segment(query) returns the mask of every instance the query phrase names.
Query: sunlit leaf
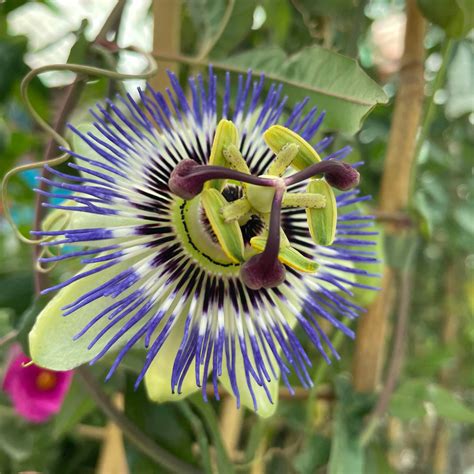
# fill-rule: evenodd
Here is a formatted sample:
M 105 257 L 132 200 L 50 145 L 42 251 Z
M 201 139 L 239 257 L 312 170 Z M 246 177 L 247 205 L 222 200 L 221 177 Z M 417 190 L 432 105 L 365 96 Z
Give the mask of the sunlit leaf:
M 363 120 L 376 104 L 388 102 L 387 96 L 376 82 L 371 79 L 360 67 L 355 60 L 317 46 L 311 46 L 289 57 L 280 49 L 275 47 L 255 49 L 232 56 L 224 61 L 231 66 L 239 66 L 245 68 L 251 68 L 256 72 L 261 72 L 275 80 L 288 80 L 291 84 L 285 84 L 284 92 L 289 96 L 292 103 L 309 96 L 313 105 L 317 105 L 321 111 L 325 110 L 327 115 L 324 123 L 326 127 L 354 134 L 361 126 Z

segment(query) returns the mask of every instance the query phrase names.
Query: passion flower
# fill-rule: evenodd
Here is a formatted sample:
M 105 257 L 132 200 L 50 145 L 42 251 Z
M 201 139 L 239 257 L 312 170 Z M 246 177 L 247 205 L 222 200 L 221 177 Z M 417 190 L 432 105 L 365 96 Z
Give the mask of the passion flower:
M 299 324 L 326 362 L 338 355 L 320 324 L 324 319 L 352 338 L 355 334 L 339 320 L 344 317 L 355 318 L 362 309 L 350 300 L 357 274 L 371 275 L 357 268 L 357 262 L 376 262 L 366 239 L 358 240 L 357 235 L 370 235 L 371 217 L 360 215 L 352 205 L 368 198 L 358 196 L 359 172 L 342 160 L 351 150 L 346 147 L 321 159 L 319 155 L 331 142 L 329 137 L 310 145 L 325 115 L 312 108 L 304 113 L 308 100 L 298 103 L 285 115 L 286 97 L 281 97 L 281 87 L 272 84 L 265 93 L 263 77 L 253 83 L 251 73 L 238 79 L 237 91 L 233 97 L 229 73 L 225 77 L 222 102 L 218 108 L 217 79 L 211 68 L 206 86 L 201 75 L 189 80 L 190 99 L 170 72 L 171 91 L 139 90 L 140 105 L 128 95 L 92 110 L 93 126 L 73 128 L 76 143 L 70 153 L 76 160 L 68 165 L 77 172 L 70 175 L 49 167 L 53 179 L 42 178 L 52 187 L 68 190 L 67 202 L 45 205 L 54 209 L 37 235 L 47 240 L 41 245 L 58 250 L 60 254 L 41 258 L 41 264 L 75 258 L 81 259 L 84 269 L 44 292 L 59 291 L 39 316 L 30 336 L 31 356 L 38 365 L 65 371 L 86 362 L 93 363 L 111 353 L 115 358 L 107 377 L 111 376 L 129 351 L 142 349 L 145 362 L 135 384 L 144 380 L 150 397 L 157 401 L 179 399 L 201 388 L 204 398 L 209 378 L 218 399 L 218 383 L 235 396 L 238 406 L 242 403 L 266 417 L 274 413 L 280 377 L 292 393 L 288 377 L 292 367 L 305 388 L 311 386 L 310 359 L 293 330 Z M 59 193 L 45 192 L 48 197 L 61 197 Z

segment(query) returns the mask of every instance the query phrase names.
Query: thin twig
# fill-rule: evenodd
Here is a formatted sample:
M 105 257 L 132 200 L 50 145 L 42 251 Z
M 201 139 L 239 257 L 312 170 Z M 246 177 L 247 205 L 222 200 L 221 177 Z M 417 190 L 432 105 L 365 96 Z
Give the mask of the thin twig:
M 116 408 L 97 382 L 95 378 L 86 367 L 82 367 L 75 370 L 82 378 L 85 387 L 97 405 L 104 413 L 109 418 L 121 429 L 125 437 L 141 451 L 159 465 L 173 472 L 177 472 L 187 474 L 196 474 L 200 472 L 198 469 L 179 459 L 162 448 L 158 445 Z
M 408 228 L 414 225 L 413 219 L 407 214 L 403 212 L 386 212 L 378 210 L 371 213 L 375 218 L 378 222 L 389 223 L 394 225 L 395 227 L 400 228 L 404 227 Z
M 16 330 L 11 330 L 0 338 L 0 347 L 6 344 L 17 337 L 18 333 L 18 331 Z
M 367 427 L 361 435 L 360 440 L 362 446 L 366 446 L 371 439 L 382 419 L 388 407 L 392 395 L 400 375 L 403 362 L 410 310 L 412 291 L 413 274 L 412 261 L 416 246 L 416 240 L 409 250 L 405 267 L 400 273 L 399 309 L 398 309 L 394 344 L 388 367 L 387 376 L 375 407 L 371 416 Z
M 204 44 L 202 50 L 198 55 L 197 59 L 202 60 L 208 57 L 210 53 L 217 43 L 221 37 L 225 30 L 229 22 L 235 4 L 235 0 L 228 0 L 225 12 L 223 16 L 222 20 L 216 33 L 214 37 Z
M 178 408 L 186 418 L 188 421 L 194 434 L 199 447 L 203 469 L 206 474 L 213 474 L 212 463 L 209 447 L 209 441 L 203 424 L 198 416 L 193 411 L 186 400 L 184 400 L 177 404 Z

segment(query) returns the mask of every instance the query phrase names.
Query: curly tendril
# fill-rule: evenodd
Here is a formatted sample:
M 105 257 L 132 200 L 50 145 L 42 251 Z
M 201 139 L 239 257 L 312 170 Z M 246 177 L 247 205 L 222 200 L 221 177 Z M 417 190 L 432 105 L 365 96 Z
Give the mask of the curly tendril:
M 144 72 L 137 74 L 126 74 L 106 69 L 90 66 L 75 64 L 54 64 L 39 67 L 30 71 L 24 78 L 21 83 L 20 89 L 22 98 L 29 112 L 39 126 L 62 148 L 69 149 L 70 146 L 66 139 L 60 134 L 45 120 L 41 117 L 34 107 L 29 96 L 29 85 L 34 78 L 44 73 L 54 71 L 67 71 L 82 75 L 86 78 L 90 76 L 119 80 L 149 79 L 157 73 L 158 67 L 156 62 L 152 55 L 135 47 L 119 48 L 117 51 L 133 51 L 144 55 L 148 61 L 148 67 Z M 39 244 L 50 239 L 49 237 L 34 240 L 24 236 L 20 231 L 11 214 L 8 204 L 8 185 L 12 177 L 21 172 L 28 170 L 40 168 L 46 165 L 51 166 L 57 166 L 65 162 L 69 157 L 69 153 L 65 152 L 58 156 L 48 160 L 44 160 L 15 167 L 6 173 L 1 182 L 1 198 L 5 217 L 19 240 L 28 244 Z M 52 270 L 51 266 L 47 269 L 38 266 L 37 270 L 43 273 Z

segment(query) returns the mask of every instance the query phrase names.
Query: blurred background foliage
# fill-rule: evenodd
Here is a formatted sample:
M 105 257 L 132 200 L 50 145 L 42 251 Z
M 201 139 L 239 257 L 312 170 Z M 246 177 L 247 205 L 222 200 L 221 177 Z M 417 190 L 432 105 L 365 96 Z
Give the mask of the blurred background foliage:
M 282 398 L 276 415 L 265 422 L 247 411 L 239 420 L 238 436 L 231 446 L 218 428 L 219 418 L 226 429 L 228 403 L 203 405 L 199 398 L 177 404 L 151 404 L 142 389 L 133 392 L 133 375 L 141 361 L 130 358 L 121 373 L 103 388 L 120 404 L 131 421 L 160 446 L 197 469 L 208 472 L 337 473 L 474 473 L 474 375 L 472 366 L 474 338 L 474 174 L 473 1 L 469 0 L 418 0 L 418 6 L 429 23 L 425 38 L 424 87 L 425 103 L 408 208 L 404 214 L 412 228 L 410 238 L 418 242 L 411 264 L 412 297 L 403 371 L 376 436 L 362 451 L 356 437 L 373 407 L 377 395 L 356 393 L 349 382 L 355 343 L 345 338 L 341 345 L 342 360 L 321 371 L 316 359 L 317 390 L 309 397 L 299 392 L 296 399 Z M 165 1 L 158 7 L 148 0 L 126 0 L 116 36 L 119 46 L 133 45 L 152 50 L 154 13 L 175 9 L 179 16 L 178 43 L 182 54 L 235 67 L 255 69 L 305 85 L 347 89 L 359 76 L 353 63 L 325 49 L 357 59 L 367 74 L 382 86 L 390 101 L 369 110 L 384 99 L 367 78 L 354 84 L 354 93 L 373 105 L 359 108 L 333 102 L 322 94 L 310 93 L 312 102 L 330 112 L 324 133 L 335 134 L 334 148 L 352 145 L 351 162 L 364 160 L 362 190 L 375 198 L 369 205 L 376 210 L 399 76 L 405 24 L 405 2 L 398 0 L 236 0 L 227 11 L 227 0 L 201 0 Z M 112 0 L 44 1 L 2 0 L 0 4 L 0 175 L 16 165 L 42 160 L 47 140 L 27 112 L 19 93 L 19 83 L 30 68 L 65 61 L 110 67 L 110 62 L 88 48 L 116 2 Z M 168 472 L 118 435 L 77 375 L 59 415 L 45 425 L 31 425 L 15 416 L 5 395 L 0 394 L 0 473 L 30 470 L 55 473 L 118 472 L 150 473 Z M 19 330 L 22 340 L 37 311 L 27 311 L 34 299 L 32 251 L 17 241 L 0 213 L 0 357 L 5 361 L 8 348 Z M 35 107 L 48 121 L 53 123 L 66 86 L 75 79 L 72 74 L 51 72 L 34 81 L 30 92 Z M 15 176 L 9 188 L 9 205 L 23 234 L 30 230 L 34 214 L 34 171 Z M 76 123 L 84 119 L 88 108 L 118 86 L 101 79 L 88 82 L 69 120 Z M 138 72 L 144 67 L 143 60 L 125 52 L 112 56 L 113 63 L 123 72 Z M 285 87 L 290 105 L 309 93 L 294 85 Z M 388 238 L 385 248 L 385 261 L 395 263 L 401 256 Z M 200 67 L 190 62 L 179 65 L 181 81 Z M 373 296 L 362 290 L 356 295 L 362 305 L 369 305 Z M 106 363 L 93 368 L 93 374 L 101 381 Z M 395 316 L 390 320 L 388 346 L 391 342 Z M 139 80 L 124 85 L 133 94 Z M 229 22 L 220 33 L 223 17 L 230 12 Z

